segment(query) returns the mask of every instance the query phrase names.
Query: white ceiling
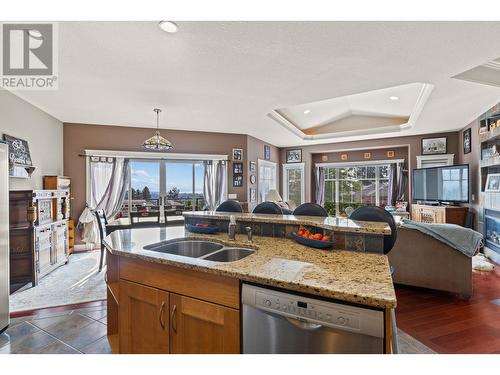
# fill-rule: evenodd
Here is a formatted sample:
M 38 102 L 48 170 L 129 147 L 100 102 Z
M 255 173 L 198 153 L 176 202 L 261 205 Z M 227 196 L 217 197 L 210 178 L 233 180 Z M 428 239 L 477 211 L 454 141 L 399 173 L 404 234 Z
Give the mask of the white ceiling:
M 500 22 L 179 22 L 179 32 L 173 35 L 162 32 L 155 22 L 63 22 L 59 28 L 59 91 L 24 91 L 15 93 L 64 122 L 154 127 L 154 107 L 164 108 L 160 125 L 165 128 L 241 133 L 249 134 L 281 147 L 330 142 L 332 140 L 304 140 L 265 115 L 275 109 L 416 82 L 430 83 L 435 86 L 415 125 L 399 134 L 406 135 L 458 130 L 500 100 L 500 88 L 450 78 L 500 56 Z M 372 138 L 371 134 L 339 138 L 334 141 Z M 394 132 L 376 137 L 395 137 Z

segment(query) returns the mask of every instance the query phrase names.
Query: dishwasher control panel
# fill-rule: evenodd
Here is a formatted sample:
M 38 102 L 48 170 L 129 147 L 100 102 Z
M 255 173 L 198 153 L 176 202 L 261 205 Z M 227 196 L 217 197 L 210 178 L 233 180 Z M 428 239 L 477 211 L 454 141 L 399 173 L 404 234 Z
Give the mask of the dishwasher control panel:
M 380 337 L 383 337 L 384 316 L 382 311 L 370 309 L 333 302 L 326 301 L 273 290 L 245 284 L 243 288 L 242 298 L 242 302 L 256 307 L 263 310 L 290 318 L 310 322 L 354 332 L 367 334 Z
M 307 299 L 301 299 L 298 296 L 292 299 L 287 296 L 279 296 L 268 293 L 264 293 L 256 292 L 256 304 L 261 307 L 265 307 L 269 310 L 275 310 L 287 313 L 296 318 L 303 318 L 317 322 L 351 328 L 355 330 L 359 330 L 359 316 L 356 312 L 343 309 L 332 308 L 332 306 L 324 305 L 319 301 L 311 302 Z

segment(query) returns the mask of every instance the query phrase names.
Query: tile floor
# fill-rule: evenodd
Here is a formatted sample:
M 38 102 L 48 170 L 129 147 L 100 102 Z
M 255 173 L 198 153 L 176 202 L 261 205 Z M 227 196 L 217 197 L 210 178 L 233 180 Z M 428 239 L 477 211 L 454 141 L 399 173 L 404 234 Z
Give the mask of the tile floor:
M 111 350 L 106 335 L 106 306 L 102 305 L 86 307 L 63 311 L 43 310 L 35 315 L 13 318 L 9 327 L 0 337 L 0 354 L 32 354 L 110 354 Z
M 10 326 L 0 337 L 0 354 L 111 354 L 111 349 L 106 334 L 106 301 L 98 301 L 75 306 L 77 307 L 66 306 L 32 311 L 31 315 L 12 318 Z M 412 337 L 398 329 L 398 341 L 401 354 L 434 354 L 432 350 Z

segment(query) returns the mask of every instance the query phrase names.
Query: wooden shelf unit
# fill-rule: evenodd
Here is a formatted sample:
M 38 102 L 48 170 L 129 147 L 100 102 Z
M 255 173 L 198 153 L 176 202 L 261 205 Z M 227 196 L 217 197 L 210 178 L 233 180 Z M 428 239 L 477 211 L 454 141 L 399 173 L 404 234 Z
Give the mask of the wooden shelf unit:
M 412 204 L 411 209 L 411 216 L 413 221 L 436 224 L 454 224 L 464 226 L 465 224 L 468 208 L 467 207 L 449 206 L 436 206 L 428 205 Z
M 67 197 L 67 191 L 51 190 L 24 190 L 20 191 L 9 191 L 9 209 L 10 213 L 9 222 L 10 264 L 10 285 L 30 283 L 34 286 L 38 284 L 39 279 L 67 262 L 69 254 L 68 227 L 68 220 L 64 217 L 62 207 Z

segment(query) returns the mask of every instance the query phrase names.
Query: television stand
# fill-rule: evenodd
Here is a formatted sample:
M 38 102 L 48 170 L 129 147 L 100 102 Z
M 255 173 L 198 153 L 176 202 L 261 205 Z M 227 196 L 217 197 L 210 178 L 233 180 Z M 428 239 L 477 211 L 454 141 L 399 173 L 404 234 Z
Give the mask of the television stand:
M 464 226 L 466 221 L 468 207 L 440 205 L 418 204 L 412 204 L 411 209 L 411 216 L 412 220 L 419 222 L 437 224 L 454 224 Z

